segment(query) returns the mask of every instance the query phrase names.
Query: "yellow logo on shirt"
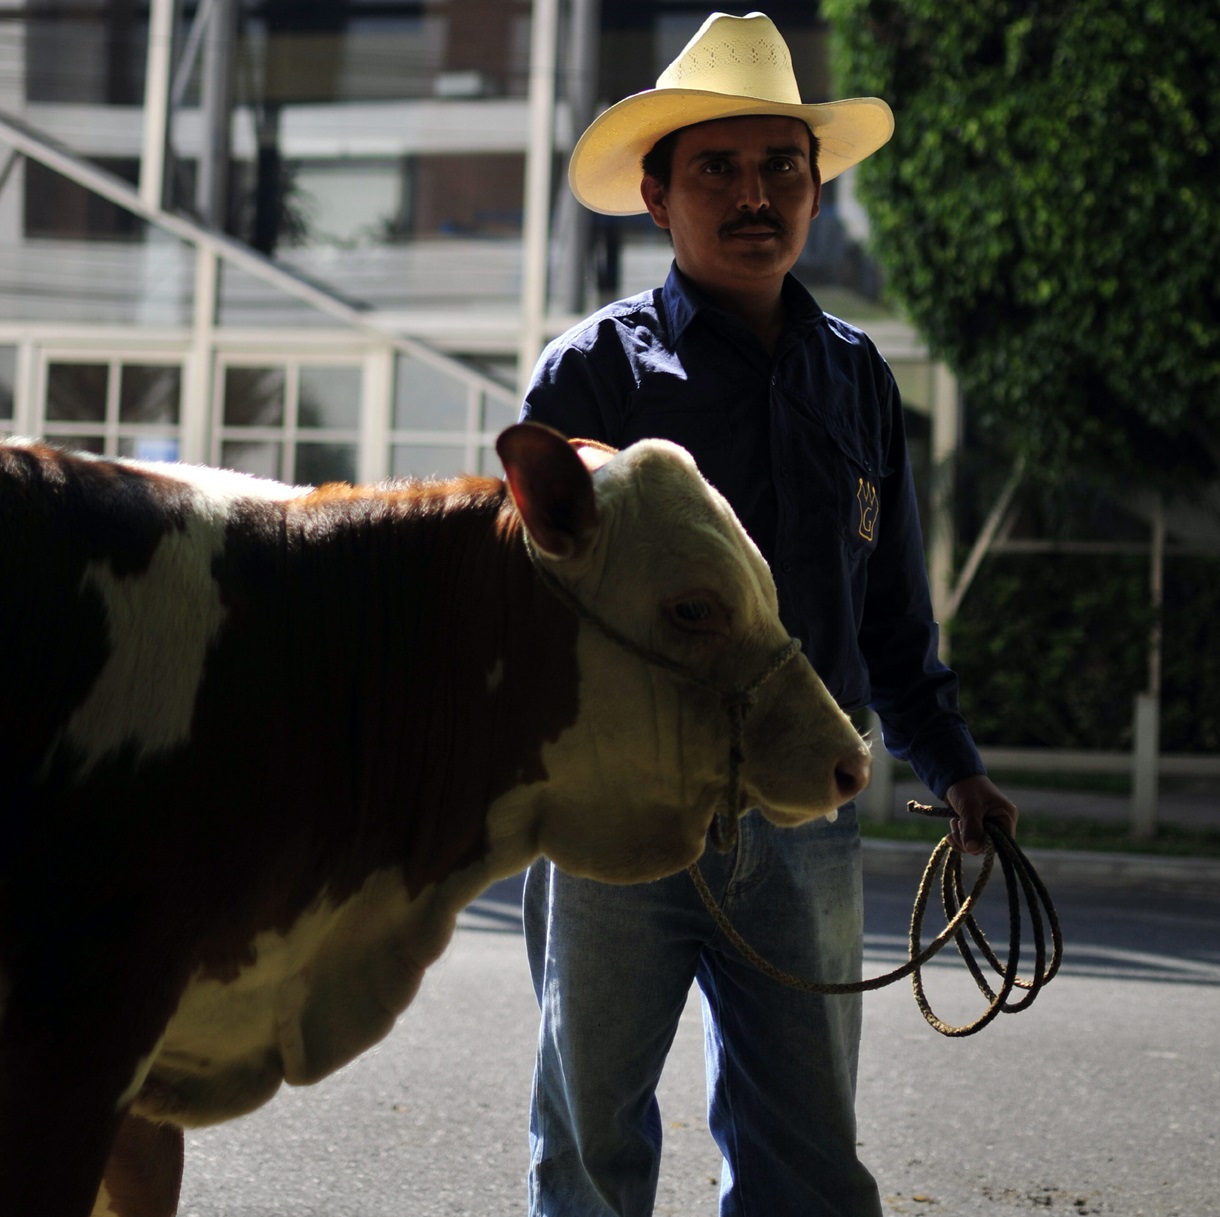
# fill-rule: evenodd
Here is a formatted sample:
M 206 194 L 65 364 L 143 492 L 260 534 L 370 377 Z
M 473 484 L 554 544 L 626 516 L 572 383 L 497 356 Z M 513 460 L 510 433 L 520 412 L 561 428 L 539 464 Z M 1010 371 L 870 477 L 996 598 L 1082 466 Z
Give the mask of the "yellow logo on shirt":
M 859 509 L 858 526 L 858 535 L 871 544 L 875 538 L 875 530 L 879 508 L 877 489 L 875 485 L 861 477 L 858 482 L 857 499 Z

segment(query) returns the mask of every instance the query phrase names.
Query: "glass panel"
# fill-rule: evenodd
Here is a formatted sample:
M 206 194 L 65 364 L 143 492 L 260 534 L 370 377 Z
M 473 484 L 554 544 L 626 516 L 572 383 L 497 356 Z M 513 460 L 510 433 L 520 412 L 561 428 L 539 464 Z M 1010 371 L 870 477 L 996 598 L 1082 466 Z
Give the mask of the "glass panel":
M 227 441 L 222 444 L 220 462 L 222 467 L 242 471 L 266 478 L 280 479 L 281 445 L 277 442 L 265 442 Z
M 53 421 L 88 421 L 103 422 L 105 418 L 109 366 L 105 364 L 85 364 L 51 363 L 47 367 L 46 418 Z
M 513 400 L 502 400 L 501 398 L 485 395 L 483 401 L 483 429 L 498 432 L 518 421 L 520 410 L 519 403 Z
M 334 319 L 326 313 L 285 293 L 280 289 L 264 282 L 239 267 L 222 262 L 219 278 L 218 324 L 224 327 L 291 327 L 299 329 L 310 327 L 333 327 Z M 280 263 L 325 287 L 328 275 L 334 276 L 335 267 L 333 262 L 325 266 L 308 262 L 294 262 L 287 258 L 279 257 Z
M 139 436 L 135 437 L 120 437 L 118 441 L 118 455 L 144 461 L 159 462 L 172 462 L 178 460 L 180 448 L 177 438 L 170 436 Z
M 402 237 L 407 229 L 406 200 L 409 196 L 407 176 L 403 163 L 397 160 L 365 161 L 350 158 L 340 161 L 294 161 L 291 167 L 294 195 L 305 229 L 297 244 L 349 250 L 362 246 L 379 245 Z
M 285 373 L 282 367 L 227 367 L 225 373 L 223 419 L 227 426 L 281 426 L 284 421 Z
M 359 427 L 360 417 L 361 369 L 357 367 L 324 367 L 305 365 L 300 368 L 298 424 L 301 428 L 332 428 L 354 430 Z
M 504 478 L 504 469 L 496 449 L 489 446 L 478 449 L 479 465 L 479 473 L 486 477 Z
M 293 481 L 299 484 L 318 485 L 331 481 L 352 482 L 356 481 L 357 463 L 357 446 L 351 444 L 300 443 L 296 446 L 296 461 Z
M 175 365 L 123 365 L 120 370 L 119 418 L 121 422 L 142 423 L 178 423 L 181 389 L 181 369 Z
M 25 235 L 30 238 L 51 238 L 92 239 L 112 241 L 139 241 L 143 237 L 145 222 L 128 210 L 30 158 L 26 164 L 23 224 Z M 95 158 L 95 163 L 122 178 L 133 186 L 138 183 L 139 161 Z
M 15 347 L 7 346 L 0 346 L 0 420 L 12 421 L 14 414 L 17 351 Z
M 394 445 L 391 454 L 391 473 L 393 477 L 440 478 L 452 477 L 466 471 L 467 462 L 464 446 L 418 446 Z
M 465 431 L 468 389 L 467 382 L 430 365 L 403 355 L 397 359 L 393 429 Z
M 31 241 L 14 240 L 0 246 L 3 286 L 0 296 L 0 321 L 74 323 L 97 325 L 132 325 L 164 327 L 189 324 L 194 306 L 195 253 L 188 243 L 162 234 L 156 227 L 139 222 L 138 237 L 130 241 L 113 241 L 92 224 L 87 207 L 79 214 L 62 199 L 45 196 L 32 202 L 27 181 L 26 199 L 33 211 L 40 212 L 48 235 L 59 239 Z M 0 19 L 0 42 L 3 46 L 3 23 Z

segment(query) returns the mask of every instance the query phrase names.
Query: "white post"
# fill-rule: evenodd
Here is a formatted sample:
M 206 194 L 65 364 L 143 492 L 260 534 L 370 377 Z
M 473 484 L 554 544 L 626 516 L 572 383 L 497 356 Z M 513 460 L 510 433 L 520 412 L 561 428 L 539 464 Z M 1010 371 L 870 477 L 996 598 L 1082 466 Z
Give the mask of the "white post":
M 954 464 L 960 441 L 960 417 L 959 396 L 956 378 L 945 364 L 938 362 L 932 366 L 931 441 L 932 488 L 930 507 L 929 578 L 934 617 L 944 629 L 952 615 L 953 595 L 952 575 L 955 528 L 953 510 Z M 949 644 L 947 636 L 943 631 L 940 640 L 941 659 L 948 660 Z
M 165 169 L 169 139 L 169 108 L 173 31 L 175 0 L 151 0 L 144 100 L 142 149 L 139 182 L 139 193 L 141 201 L 147 209 L 161 209 L 164 198 Z
M 523 212 L 521 291 L 521 328 L 518 355 L 518 385 L 523 394 L 543 343 L 543 320 L 545 316 L 550 225 L 550 201 L 554 119 L 558 13 L 558 0 L 534 0 L 531 35 L 529 100 L 530 128 L 526 162 L 526 176 Z
M 1152 693 L 1142 693 L 1135 696 L 1132 809 L 1132 834 L 1135 839 L 1148 840 L 1155 835 L 1157 821 L 1159 750 L 1159 701 Z
M 214 250 L 198 244 L 195 249 L 195 282 L 191 352 L 186 362 L 186 375 L 183 390 L 183 441 L 180 459 L 192 464 L 211 463 L 210 436 L 210 423 L 213 405 L 214 339 L 219 287 L 219 259 Z
M 1159 718 L 1162 676 L 1162 623 L 1166 526 L 1163 500 L 1159 496 L 1154 505 L 1150 551 L 1150 598 L 1153 615 L 1153 623 L 1149 639 L 1148 690 L 1136 697 L 1133 755 L 1132 834 L 1136 839 L 1149 839 L 1155 835 L 1158 808 L 1160 737 Z

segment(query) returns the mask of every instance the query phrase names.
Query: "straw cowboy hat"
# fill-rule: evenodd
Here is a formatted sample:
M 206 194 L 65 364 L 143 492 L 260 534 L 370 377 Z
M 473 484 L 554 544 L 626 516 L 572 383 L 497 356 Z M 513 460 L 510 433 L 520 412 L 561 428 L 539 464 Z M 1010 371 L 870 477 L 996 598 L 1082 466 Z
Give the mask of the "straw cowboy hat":
M 880 98 L 858 98 L 818 104 L 802 104 L 788 48 L 773 22 L 761 12 L 738 18 L 717 12 L 710 15 L 680 54 L 658 78 L 655 88 L 629 96 L 603 112 L 586 130 L 575 147 L 569 165 L 569 184 L 577 199 L 591 210 L 608 215 L 632 215 L 646 211 L 640 195 L 641 159 L 661 137 L 683 126 L 722 118 L 752 115 L 789 115 L 805 122 L 820 140 L 818 164 L 823 182 L 831 179 L 883 146 L 894 131 L 891 108 Z

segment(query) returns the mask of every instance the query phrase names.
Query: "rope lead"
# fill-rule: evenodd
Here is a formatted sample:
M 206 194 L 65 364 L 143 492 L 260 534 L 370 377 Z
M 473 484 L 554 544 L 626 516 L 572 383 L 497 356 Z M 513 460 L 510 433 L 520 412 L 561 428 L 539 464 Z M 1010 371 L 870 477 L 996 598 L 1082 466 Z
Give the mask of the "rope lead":
M 1049 893 L 1029 860 L 1005 829 L 987 822 L 988 843 L 979 875 L 968 895 L 964 889 L 960 856 L 947 836 L 937 844 L 921 877 L 911 917 L 907 963 L 883 975 L 855 982 L 818 982 L 796 977 L 765 960 L 742 938 L 713 896 L 696 863 L 687 869 L 708 911 L 731 944 L 756 969 L 784 985 L 813 994 L 848 994 L 880 989 L 910 974 L 917 1006 L 928 1024 L 944 1036 L 964 1037 L 978 1032 L 1000 1013 L 1014 1013 L 1027 1008 L 1060 969 L 1063 945 L 1058 916 Z M 923 986 L 922 969 L 952 939 L 988 1005 L 980 1017 L 960 1026 L 943 1022 L 932 1009 Z M 1009 947 L 1007 961 L 1002 964 L 975 920 L 974 909 L 990 878 L 997 855 L 1004 875 L 1009 915 Z M 923 924 L 932 889 L 938 875 L 946 926 L 926 947 L 922 945 Z M 1034 973 L 1028 980 L 1018 975 L 1021 945 L 1021 899 L 1023 894 L 1034 941 Z M 994 990 L 983 972 L 967 934 L 1001 981 Z M 949 810 L 911 802 L 907 810 L 927 815 L 952 816 Z M 1027 993 L 1015 1002 L 1009 1000 L 1016 987 Z M 1046 949 L 1047 929 L 1052 943 L 1049 962 Z

